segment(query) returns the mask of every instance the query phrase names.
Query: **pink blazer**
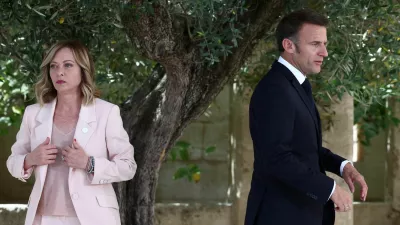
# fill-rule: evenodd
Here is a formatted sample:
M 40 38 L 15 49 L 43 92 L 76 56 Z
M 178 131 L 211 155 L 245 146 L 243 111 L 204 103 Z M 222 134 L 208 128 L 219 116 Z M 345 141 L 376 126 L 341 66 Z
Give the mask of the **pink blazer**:
M 69 190 L 74 207 L 79 220 L 82 225 L 107 225 L 120 224 L 119 208 L 115 193 L 111 183 L 129 180 L 133 178 L 137 167 L 134 157 L 134 150 L 124 129 L 118 106 L 96 98 L 94 104 L 86 106 L 82 105 L 79 116 L 74 137 L 89 156 L 95 156 L 95 170 L 94 175 L 89 175 L 83 170 L 70 168 L 68 180 L 69 184 Z M 12 152 L 7 161 L 7 167 L 12 176 L 24 182 L 29 178 L 33 171 L 35 175 L 35 183 L 29 199 L 25 225 L 32 225 L 41 195 L 47 172 L 47 165 L 39 166 L 24 172 L 23 165 L 25 156 L 32 151 L 48 137 L 51 137 L 54 109 L 55 111 L 56 99 L 52 102 L 40 107 L 38 103 L 27 107 L 25 111 L 20 129 L 17 135 L 16 141 L 12 147 Z

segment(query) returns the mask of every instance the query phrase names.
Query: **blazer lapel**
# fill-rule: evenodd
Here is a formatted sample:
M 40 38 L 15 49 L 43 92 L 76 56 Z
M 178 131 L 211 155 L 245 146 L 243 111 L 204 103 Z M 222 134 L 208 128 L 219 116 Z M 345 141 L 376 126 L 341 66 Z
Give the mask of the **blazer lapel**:
M 78 121 L 76 127 L 74 137 L 84 150 L 86 146 L 97 125 L 96 118 L 95 103 L 87 106 L 82 105 L 81 108 Z M 40 110 L 36 118 L 36 119 L 40 124 L 35 128 L 36 142 L 34 145 L 35 146 L 42 143 L 47 137 L 51 138 L 53 122 L 54 113 L 57 101 L 55 98 L 51 103 L 45 104 Z M 41 187 L 43 188 L 46 177 L 48 165 L 43 165 L 37 167 L 40 177 Z M 49 141 L 52 143 L 52 140 Z
M 94 103 L 90 105 L 82 105 L 81 108 L 78 121 L 77 124 L 74 137 L 83 149 L 85 149 L 90 138 L 94 132 L 96 128 L 97 125 L 96 120 L 96 116 L 95 103 Z
M 74 137 L 80 146 L 85 150 L 88 142 L 95 130 L 97 125 L 96 120 L 96 118 L 95 103 L 94 103 L 90 105 L 82 105 L 81 108 L 78 121 L 77 123 L 75 132 Z M 67 179 L 71 180 L 72 175 L 75 170 L 74 168 L 70 168 L 69 171 L 69 178 Z
M 53 100 L 53 101 L 44 105 L 40 110 L 37 116 L 36 115 L 36 120 L 40 123 L 36 128 L 35 126 L 36 143 L 33 144 L 33 146 L 37 146 L 43 142 L 44 142 L 47 137 L 51 138 L 50 139 L 50 144 L 51 142 L 52 127 L 53 121 L 53 117 L 56 104 L 56 99 Z M 47 172 L 48 165 L 43 165 L 37 167 L 40 176 L 41 187 L 43 187 Z

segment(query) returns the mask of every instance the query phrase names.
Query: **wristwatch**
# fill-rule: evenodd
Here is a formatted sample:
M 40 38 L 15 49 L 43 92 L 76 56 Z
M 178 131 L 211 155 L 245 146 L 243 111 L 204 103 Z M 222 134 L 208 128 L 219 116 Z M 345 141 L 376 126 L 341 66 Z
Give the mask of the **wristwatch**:
M 94 173 L 95 161 L 94 157 L 93 156 L 89 156 L 88 163 L 88 165 L 86 169 L 87 169 L 87 173 L 90 174 Z

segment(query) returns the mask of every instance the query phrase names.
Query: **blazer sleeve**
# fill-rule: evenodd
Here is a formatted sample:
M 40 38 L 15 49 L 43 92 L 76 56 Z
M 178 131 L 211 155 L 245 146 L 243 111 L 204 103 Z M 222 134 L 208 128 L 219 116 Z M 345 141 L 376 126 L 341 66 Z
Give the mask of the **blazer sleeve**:
M 28 121 L 29 111 L 30 107 L 28 106 L 25 110 L 22 121 L 19 131 L 16 136 L 16 142 L 12 145 L 11 150 L 11 154 L 8 158 L 6 163 L 9 171 L 12 176 L 26 183 L 26 179 L 29 179 L 33 171 L 34 167 L 31 168 L 25 171 L 24 168 L 24 163 L 26 155 L 31 152 L 30 141 L 30 129 Z
M 313 170 L 299 160 L 292 148 L 293 133 L 295 116 L 296 112 L 293 104 L 290 103 L 290 95 L 282 85 L 277 84 L 275 85 L 266 85 L 260 89 L 256 89 L 257 93 L 254 94 L 250 108 L 250 122 L 253 141 L 255 148 L 255 172 L 259 171 L 263 177 L 272 177 L 311 198 L 323 204 L 325 204 L 331 193 L 334 185 L 334 180 L 319 171 Z
M 118 106 L 114 105 L 109 114 L 106 127 L 106 142 L 109 158 L 110 159 L 102 158 L 95 158 L 95 162 L 94 175 L 91 175 L 91 184 L 100 184 L 124 181 L 132 179 L 134 176 L 136 171 L 137 165 L 134 159 L 134 149 L 129 141 L 129 137 L 123 126 L 122 119 L 120 115 L 120 111 Z

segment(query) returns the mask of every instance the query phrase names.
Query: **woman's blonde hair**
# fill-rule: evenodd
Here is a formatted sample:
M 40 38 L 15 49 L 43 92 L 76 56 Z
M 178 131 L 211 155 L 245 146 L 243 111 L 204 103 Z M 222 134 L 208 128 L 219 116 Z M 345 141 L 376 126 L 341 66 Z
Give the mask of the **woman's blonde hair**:
M 53 45 L 46 53 L 40 66 L 41 70 L 41 76 L 39 81 L 35 85 L 35 93 L 37 101 L 42 105 L 51 102 L 57 96 L 57 92 L 53 85 L 50 75 L 49 71 L 51 62 L 58 51 L 63 48 L 68 48 L 71 50 L 74 57 L 77 63 L 81 69 L 82 80 L 80 86 L 81 92 L 83 96 L 82 104 L 87 105 L 93 103 L 94 99 L 99 96 L 99 93 L 95 86 L 94 77 L 95 72 L 94 63 L 90 55 L 88 50 L 81 42 L 74 40 L 67 40 L 65 41 L 61 41 Z

